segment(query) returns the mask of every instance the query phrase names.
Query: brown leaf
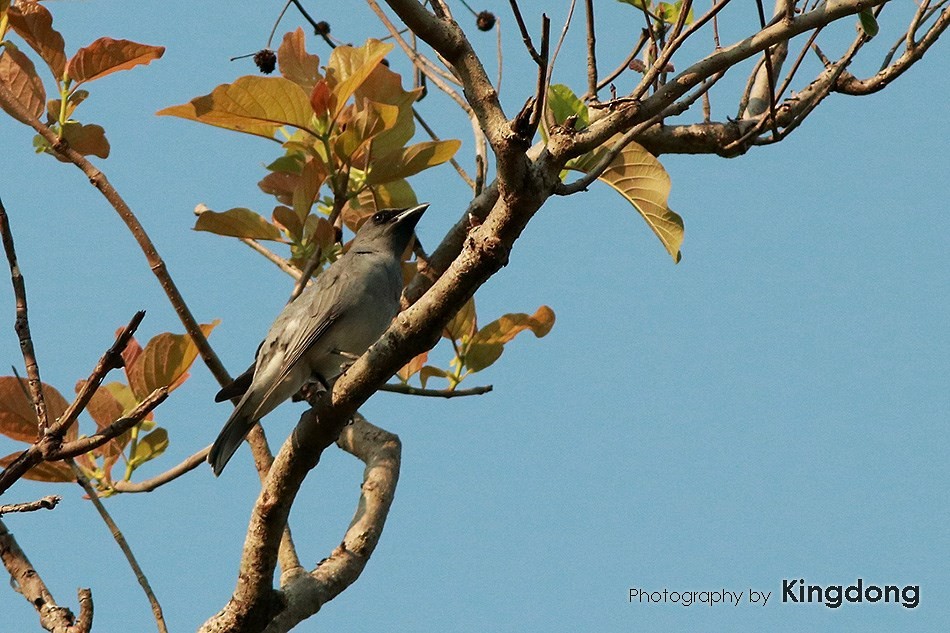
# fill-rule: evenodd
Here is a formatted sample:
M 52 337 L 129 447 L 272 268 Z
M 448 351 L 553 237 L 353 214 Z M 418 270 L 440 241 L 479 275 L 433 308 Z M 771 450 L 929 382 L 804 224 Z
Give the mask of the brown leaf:
M 321 77 L 319 71 L 319 60 L 318 56 L 307 53 L 305 47 L 305 39 L 303 29 L 299 26 L 295 31 L 286 33 L 277 52 L 278 65 L 281 74 L 286 78 L 299 84 L 309 91 Z
M 0 83 L 4 84 L 7 89 L 11 91 L 16 99 L 30 114 L 32 119 L 40 118 L 45 108 L 46 94 L 42 83 L 31 60 L 23 53 L 10 43 L 6 42 L 3 47 L 5 51 L 0 56 Z M 28 123 L 30 119 L 22 119 L 11 111 L 4 108 L 10 115 L 24 123 Z
M 12 376 L 0 377 L 0 433 L 16 440 L 32 443 L 37 439 L 37 420 L 34 408 L 24 389 L 28 389 L 26 379 L 19 380 Z M 43 383 L 42 390 L 47 410 L 48 421 L 52 423 L 64 414 L 69 404 L 53 386 Z M 66 435 L 66 439 L 73 439 L 79 435 L 74 423 Z
M 310 102 L 312 110 L 317 117 L 324 117 L 328 116 L 331 102 L 331 92 L 325 79 L 320 79 L 314 85 L 310 93 Z
M 148 343 L 133 365 L 127 368 L 130 386 L 137 399 L 141 401 L 157 388 L 168 386 L 170 391 L 178 387 L 187 376 L 187 371 L 199 352 L 188 334 L 177 335 L 166 332 L 155 336 Z M 202 332 L 207 336 L 220 321 L 216 319 L 213 323 L 200 325 Z
M 222 212 L 217 212 L 209 210 L 203 211 L 197 218 L 194 230 L 211 232 L 219 235 L 243 238 L 279 241 L 284 241 L 279 229 L 259 214 L 247 208 L 235 208 Z
M 165 48 L 161 46 L 152 46 L 125 40 L 116 40 L 103 36 L 86 47 L 80 48 L 67 64 L 66 73 L 75 85 L 94 80 L 115 72 L 132 68 L 138 65 L 147 64 L 163 55 Z
M 84 101 L 89 96 L 89 92 L 80 88 L 70 93 L 67 99 L 66 108 L 64 113 L 64 120 L 70 119 L 78 105 Z M 47 120 L 51 123 L 59 120 L 61 107 L 61 99 L 54 99 L 47 102 Z
M 94 124 L 82 124 L 71 120 L 62 127 L 62 135 L 72 149 L 85 156 L 92 155 L 102 158 L 108 158 L 111 149 L 103 128 Z M 61 162 L 70 162 L 66 158 L 61 156 L 57 153 L 53 153 Z
M 96 423 L 99 430 L 103 429 L 122 417 L 126 410 L 125 406 L 114 396 L 115 387 L 110 385 L 106 387 L 100 387 L 93 395 L 86 409 Z M 105 457 L 113 457 L 122 452 L 131 438 L 131 429 L 125 433 L 111 440 L 103 446 L 97 449 L 96 453 Z M 76 385 L 78 393 L 80 385 Z
M 56 462 L 41 462 L 29 470 L 23 475 L 24 479 L 48 482 L 75 482 L 75 477 L 71 469 L 65 462 L 60 461 Z M 21 453 L 13 453 L 0 459 L 0 466 L 7 467 Z
M 10 26 L 46 62 L 57 82 L 62 80 L 66 63 L 66 59 L 64 51 L 64 41 L 62 35 L 52 27 L 52 16 L 47 8 L 37 2 L 18 2 L 15 6 L 11 6 L 8 12 Z
M 295 242 L 300 242 L 302 237 L 303 229 L 303 224 L 300 219 L 292 209 L 286 206 L 275 206 L 272 217 L 274 224 L 279 227 L 283 227 Z
M 320 190 L 328 175 L 322 161 L 311 157 L 304 165 L 297 184 L 293 193 L 293 207 L 301 222 L 305 221 Z

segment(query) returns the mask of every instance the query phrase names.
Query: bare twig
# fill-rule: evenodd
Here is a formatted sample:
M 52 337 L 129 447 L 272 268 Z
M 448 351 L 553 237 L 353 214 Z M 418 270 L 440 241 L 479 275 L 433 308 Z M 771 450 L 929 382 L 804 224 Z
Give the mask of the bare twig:
M 423 128 L 432 140 L 439 141 L 440 139 L 434 130 L 428 124 L 415 107 L 412 108 L 413 115 L 415 119 Z M 449 161 L 458 174 L 467 185 L 474 190 L 475 183 L 453 156 Z
M 80 612 L 78 620 L 69 608 L 58 605 L 40 576 L 5 525 L 0 520 L 0 559 L 10 575 L 10 581 L 15 591 L 21 594 L 38 612 L 40 625 L 48 631 L 58 633 L 90 633 L 93 616 L 93 604 L 90 589 L 78 589 Z
M 148 599 L 154 615 L 159 633 L 168 633 L 160 605 L 152 590 L 146 577 L 121 531 L 104 506 L 98 496 L 95 489 L 75 462 L 71 458 L 68 462 L 72 469 L 80 485 L 85 491 L 102 519 L 106 524 L 114 539 L 121 549 Z
M 586 0 L 585 2 L 587 29 L 587 68 L 588 92 L 595 100 L 597 95 L 598 79 L 596 56 L 596 42 L 594 18 L 593 0 Z
M 53 510 L 62 499 L 60 495 L 49 495 L 40 499 L 28 502 L 13 504 L 0 505 L 0 517 L 8 513 L 27 512 L 31 512 L 43 509 Z
M 281 270 L 296 280 L 301 279 L 301 274 L 299 270 L 293 266 L 284 258 L 271 251 L 254 239 L 250 238 L 239 238 L 239 240 L 266 258 L 266 259 L 274 264 Z
M 538 65 L 542 65 L 542 61 L 541 56 L 535 47 L 528 31 L 519 6 L 516 0 L 508 0 L 520 31 L 525 46 L 534 62 Z
M 6 210 L 0 199 L 0 236 L 9 265 L 16 306 L 15 311 L 16 315 L 14 327 L 18 337 L 28 379 L 27 383 L 31 400 L 37 419 L 37 440 L 41 439 L 47 431 L 48 423 L 45 400 L 42 390 L 42 386 L 29 326 L 27 300 L 24 280 L 18 264 L 12 235 Z M 0 86 L 3 91 L 7 88 Z M 0 488 L 0 494 L 4 489 Z
M 648 37 L 646 30 L 641 30 L 640 36 L 637 42 L 631 51 L 620 65 L 609 74 L 597 83 L 597 91 L 603 89 L 616 79 L 620 74 L 629 69 L 629 65 L 639 54 L 647 41 Z M 589 92 L 583 96 L 583 100 L 594 98 L 596 95 Z
M 111 488 L 117 492 L 130 493 L 150 492 L 161 486 L 174 480 L 204 463 L 210 450 L 210 445 L 185 459 L 181 463 L 159 475 L 140 482 L 118 481 L 112 483 Z
M 384 391 L 408 395 L 430 397 L 439 397 L 448 399 L 458 397 L 462 397 L 487 394 L 493 390 L 493 386 L 489 385 L 463 389 L 448 390 L 446 389 L 433 389 L 419 388 L 404 384 L 398 383 L 396 384 L 386 384 L 381 387 L 379 391 Z

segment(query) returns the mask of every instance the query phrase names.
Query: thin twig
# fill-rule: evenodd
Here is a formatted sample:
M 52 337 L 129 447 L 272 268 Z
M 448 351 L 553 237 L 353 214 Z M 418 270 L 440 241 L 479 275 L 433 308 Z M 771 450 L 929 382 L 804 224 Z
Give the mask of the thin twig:
M 249 238 L 239 238 L 240 241 L 263 256 L 269 261 L 275 265 L 281 270 L 296 280 L 300 280 L 301 276 L 300 270 L 291 265 L 287 260 L 268 249 L 255 239 Z
M 594 18 L 593 0 L 586 0 L 585 4 L 586 10 L 587 32 L 587 52 L 588 56 L 587 65 L 588 93 L 592 94 L 595 100 L 597 95 L 598 77 L 596 57 L 596 42 Z
M 0 505 L 0 517 L 8 513 L 31 512 L 43 509 L 53 510 L 62 499 L 60 495 L 49 495 L 40 499 L 28 502 L 13 504 Z
M 379 391 L 384 391 L 408 395 L 430 397 L 439 397 L 448 399 L 458 397 L 462 397 L 487 394 L 493 390 L 493 386 L 489 385 L 463 389 L 450 390 L 444 389 L 431 389 L 414 387 L 407 384 L 395 383 L 397 384 L 386 384 L 381 387 Z
M 174 480 L 204 463 L 210 450 L 210 445 L 192 455 L 176 466 L 152 478 L 138 482 L 122 481 L 111 482 L 111 489 L 124 493 L 135 493 L 150 492 L 161 486 Z
M 536 64 L 542 65 L 541 57 L 534 45 L 531 37 L 528 31 L 519 7 L 516 0 L 509 0 L 510 5 L 526 48 L 529 54 Z
M 467 185 L 474 190 L 476 184 L 460 164 L 454 158 L 450 158 L 449 162 Z M 415 119 L 423 128 L 433 141 L 440 141 L 440 138 L 424 119 L 414 106 L 412 110 Z
M 599 81 L 597 87 L 597 91 L 601 90 L 611 83 L 625 71 L 629 69 L 629 65 L 639 54 L 647 41 L 648 37 L 646 30 L 641 29 L 640 37 L 631 51 L 620 65 L 609 74 Z M 595 97 L 596 95 L 587 92 L 582 99 L 585 100 Z
M 0 199 L 0 235 L 11 272 L 11 280 L 15 297 L 15 323 L 14 328 L 18 336 L 27 375 L 30 397 L 37 419 L 37 438 L 41 439 L 47 430 L 48 424 L 45 400 L 42 390 L 42 386 L 29 326 L 26 292 L 24 280 L 18 264 L 12 235 L 6 210 Z
M 146 577 L 121 531 L 102 503 L 94 488 L 74 460 L 70 459 L 67 463 L 71 466 L 79 484 L 83 488 L 99 514 L 109 529 L 114 539 L 124 554 L 149 601 L 154 615 L 159 633 L 168 633 L 160 604 L 154 594 Z
M 315 270 L 320 264 L 322 256 L 322 250 L 321 246 L 317 245 L 301 271 L 300 276 L 295 283 L 288 301 L 288 303 L 293 302 L 308 285 Z
M 293 0 L 287 0 L 287 1 L 276 19 L 268 38 L 267 43 L 265 48 L 270 49 L 272 44 L 273 38 L 276 32 L 277 27 L 285 14 L 290 5 Z

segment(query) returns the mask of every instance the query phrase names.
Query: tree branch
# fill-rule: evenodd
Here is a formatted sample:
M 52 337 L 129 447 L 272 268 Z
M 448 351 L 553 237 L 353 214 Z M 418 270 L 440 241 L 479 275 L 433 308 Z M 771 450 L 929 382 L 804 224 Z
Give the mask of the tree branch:
M 40 499 L 28 502 L 13 504 L 0 505 L 0 517 L 7 513 L 30 512 L 36 511 L 42 509 L 46 509 L 53 510 L 62 499 L 60 495 L 49 495 Z

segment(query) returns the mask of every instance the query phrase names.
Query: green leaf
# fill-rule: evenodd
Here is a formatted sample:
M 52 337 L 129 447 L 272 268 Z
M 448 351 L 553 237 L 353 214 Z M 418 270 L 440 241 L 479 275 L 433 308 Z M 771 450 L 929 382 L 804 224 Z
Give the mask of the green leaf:
M 235 208 L 222 212 L 217 212 L 209 210 L 202 211 L 198 216 L 193 230 L 209 232 L 224 236 L 275 241 L 284 241 L 279 229 L 259 214 L 247 208 Z
M 370 185 L 380 184 L 407 177 L 420 172 L 427 168 L 444 163 L 452 158 L 461 145 L 460 140 L 451 140 L 422 142 L 403 149 L 397 150 L 374 160 L 366 181 Z
M 869 38 L 875 37 L 879 31 L 879 26 L 871 8 L 864 8 L 859 13 L 860 26 L 865 35 Z
M 661 2 L 657 5 L 655 13 L 659 17 L 666 23 L 673 24 L 678 21 L 682 8 L 683 0 L 678 0 L 674 3 Z M 694 17 L 692 7 L 690 9 L 685 19 L 684 24 L 692 24 Z
M 644 9 L 642 8 L 649 5 L 645 5 L 645 0 L 618 0 L 618 2 L 630 5 L 635 7 L 639 9 Z
M 671 184 L 669 176 L 657 159 L 638 143 L 630 142 L 598 178 L 612 187 L 634 206 L 657 236 L 677 264 L 681 258 L 680 248 L 684 237 L 684 226 L 682 218 L 666 206 Z M 567 167 L 587 173 L 597 166 L 616 137 L 600 148 L 567 163 Z
M 581 130 L 589 125 L 589 115 L 587 107 L 568 86 L 561 84 L 554 84 L 549 87 L 548 94 L 548 106 L 551 110 L 556 123 L 561 126 L 568 117 L 577 115 L 577 123 L 574 129 Z
M 169 444 L 168 433 L 164 428 L 158 427 L 144 437 L 139 439 L 129 460 L 129 464 L 133 469 L 161 455 L 167 448 Z
M 210 94 L 192 99 L 189 103 L 174 106 L 160 110 L 157 114 L 161 116 L 173 116 L 272 139 L 277 129 L 286 124 L 304 130 L 311 130 L 312 111 L 308 95 L 300 85 L 283 77 L 244 76 L 239 78 L 232 84 L 224 84 L 215 88 Z

